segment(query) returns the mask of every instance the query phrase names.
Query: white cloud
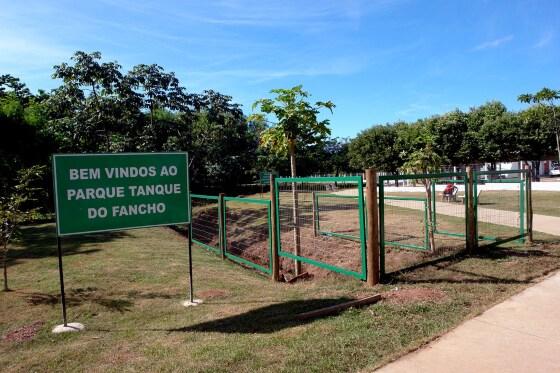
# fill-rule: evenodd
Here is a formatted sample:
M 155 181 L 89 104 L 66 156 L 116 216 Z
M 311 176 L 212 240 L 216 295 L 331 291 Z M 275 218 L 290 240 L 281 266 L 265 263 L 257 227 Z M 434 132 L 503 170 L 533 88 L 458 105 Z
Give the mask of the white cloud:
M 509 35 L 504 37 L 485 42 L 478 45 L 471 50 L 475 51 L 479 51 L 483 50 L 496 48 L 500 46 L 513 40 L 514 36 L 513 35 Z
M 16 73 L 28 70 L 43 69 L 49 69 L 55 64 L 67 60 L 72 53 L 71 49 L 46 40 L 35 37 L 29 37 L 19 36 L 4 32 L 6 30 L 0 30 L 0 49 L 3 53 L 0 53 L 0 70 L 8 72 Z
M 543 34 L 534 46 L 534 48 L 542 48 L 550 44 L 550 43 L 553 39 L 553 34 L 552 32 L 548 32 L 544 34 Z

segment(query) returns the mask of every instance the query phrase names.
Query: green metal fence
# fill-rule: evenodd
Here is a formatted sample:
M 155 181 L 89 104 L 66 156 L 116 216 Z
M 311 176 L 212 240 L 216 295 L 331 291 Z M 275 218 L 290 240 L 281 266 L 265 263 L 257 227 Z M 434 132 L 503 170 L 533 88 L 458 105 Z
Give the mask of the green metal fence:
M 382 273 L 397 271 L 416 264 L 424 260 L 464 249 L 466 240 L 468 199 L 465 187 L 467 183 L 467 174 L 460 172 L 447 173 L 394 175 L 379 176 L 380 268 Z M 450 184 L 450 192 L 445 191 Z
M 224 251 L 226 257 L 236 262 L 271 275 L 272 267 L 272 263 L 271 259 L 272 253 L 271 208 L 269 200 L 234 197 L 224 197 Z
M 220 237 L 219 216 L 219 200 L 218 196 L 214 196 L 195 194 L 191 194 L 191 209 L 193 236 L 193 242 L 198 245 L 213 252 L 220 253 L 221 250 L 219 241 Z
M 276 178 L 275 184 L 277 220 L 278 253 L 281 257 L 299 261 L 303 263 L 364 280 L 366 280 L 365 220 L 362 176 L 350 176 L 348 177 L 314 177 L 292 178 Z M 291 267 L 286 263 L 284 270 L 290 271 Z
M 314 200 L 314 219 L 316 233 L 321 235 L 353 240 L 360 242 L 360 234 L 359 225 L 355 225 L 350 229 L 341 227 L 337 222 L 333 222 L 328 219 L 329 213 L 338 210 L 352 210 L 359 211 L 359 205 L 358 196 L 329 193 L 318 193 L 312 192 Z M 323 213 L 328 218 L 323 221 L 320 218 Z
M 480 242 L 497 244 L 517 240 L 522 243 L 526 234 L 526 194 L 528 171 L 522 170 L 513 170 L 509 171 L 479 171 L 474 173 L 474 198 L 476 221 L 476 234 Z
M 385 247 L 388 246 L 399 248 L 423 251 L 429 251 L 428 230 L 428 203 L 426 198 L 410 197 L 384 196 L 383 200 L 384 220 L 396 220 L 400 223 L 386 226 L 383 237 Z M 391 215 L 395 215 L 394 219 Z

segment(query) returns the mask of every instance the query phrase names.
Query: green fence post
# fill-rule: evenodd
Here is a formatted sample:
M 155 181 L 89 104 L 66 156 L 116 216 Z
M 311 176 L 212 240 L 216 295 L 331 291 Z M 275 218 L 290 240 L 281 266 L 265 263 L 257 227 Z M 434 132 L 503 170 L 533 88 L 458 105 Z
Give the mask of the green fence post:
M 384 220 L 385 216 L 384 215 L 384 181 L 385 179 L 382 175 L 379 179 L 379 239 L 380 251 L 379 255 L 380 259 L 380 276 L 382 277 L 386 274 L 385 263 L 385 234 L 384 229 L 385 231 Z
M 225 214 L 225 210 L 224 193 L 220 193 L 218 201 L 218 211 L 219 233 L 219 247 L 221 254 L 222 259 L 225 260 L 226 258 L 226 252 L 225 254 L 226 248 L 226 229 Z
M 436 233 L 437 231 L 437 226 L 436 205 L 436 183 L 433 179 L 431 182 L 431 192 L 432 218 L 433 232 Z
M 532 195 L 532 174 L 531 170 L 529 166 L 527 166 L 526 175 L 526 202 L 527 208 L 526 213 L 527 219 L 527 223 L 528 243 L 531 244 L 533 243 L 533 218 Z
M 424 200 L 424 219 L 425 233 L 424 246 L 424 250 L 429 250 L 429 237 L 428 218 L 428 205 L 427 200 Z
M 319 228 L 318 229 L 319 219 L 318 202 L 318 198 L 317 194 L 313 190 L 312 195 L 312 207 L 313 229 L 314 237 L 317 237 Z
M 276 187 L 275 182 L 275 176 L 272 174 L 270 174 L 270 179 L 269 183 L 270 189 L 270 198 L 269 217 L 269 221 L 271 225 L 271 238 L 270 236 L 271 244 L 271 258 L 270 256 L 271 264 L 271 277 L 273 281 L 277 282 L 280 278 L 279 274 L 280 270 L 279 267 L 278 244 L 277 216 L 276 194 L 275 191 Z
M 476 187 L 475 174 L 471 166 L 468 166 L 466 172 L 467 182 L 466 186 L 465 195 L 467 207 L 466 214 L 467 214 L 466 219 L 467 220 L 466 225 L 467 232 L 466 233 L 466 239 L 467 249 L 471 252 L 476 251 L 478 242 L 477 237 L 477 233 L 476 198 Z
M 519 183 L 520 187 L 519 203 L 520 207 L 519 215 L 520 223 L 520 238 L 519 242 L 524 242 L 525 228 L 524 220 L 525 216 L 525 181 L 527 179 L 525 176 L 525 180 L 521 180 Z

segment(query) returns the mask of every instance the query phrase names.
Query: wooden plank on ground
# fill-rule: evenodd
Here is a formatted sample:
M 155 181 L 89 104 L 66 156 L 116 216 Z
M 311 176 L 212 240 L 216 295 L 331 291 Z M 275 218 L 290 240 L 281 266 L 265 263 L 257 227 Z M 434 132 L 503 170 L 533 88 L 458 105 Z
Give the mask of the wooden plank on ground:
M 360 299 L 353 300 L 348 302 L 320 309 L 298 314 L 294 317 L 298 320 L 304 320 L 323 316 L 335 314 L 352 307 L 358 307 L 368 305 L 374 303 L 378 301 L 382 298 L 381 294 L 377 294 L 372 296 Z

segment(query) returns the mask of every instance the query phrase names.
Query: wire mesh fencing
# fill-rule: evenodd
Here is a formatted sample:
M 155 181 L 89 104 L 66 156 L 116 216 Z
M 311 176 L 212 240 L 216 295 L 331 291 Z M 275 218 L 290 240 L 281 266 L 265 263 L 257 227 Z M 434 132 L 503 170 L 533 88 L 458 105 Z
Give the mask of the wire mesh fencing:
M 225 256 L 232 260 L 260 271 L 269 274 L 271 273 L 272 237 L 271 227 L 270 204 L 270 200 L 233 197 L 224 197 L 224 223 L 225 238 L 224 246 Z
M 219 242 L 220 238 L 219 213 L 219 200 L 218 196 L 212 196 L 196 194 L 191 194 L 192 224 L 192 230 L 193 242 L 198 245 L 213 252 L 220 253 L 220 246 Z
M 394 272 L 440 256 L 444 256 L 465 249 L 466 235 L 467 198 L 466 187 L 467 178 L 465 173 L 439 173 L 433 174 L 386 175 L 379 177 L 380 246 L 380 262 L 382 273 Z
M 384 222 L 387 222 L 384 234 L 384 241 L 386 246 L 407 249 L 425 251 L 429 251 L 428 230 L 428 207 L 426 198 L 401 196 L 385 196 L 383 200 L 384 206 Z
M 362 279 L 366 279 L 365 234 L 365 222 L 363 188 L 361 176 L 339 177 L 277 178 L 275 182 L 278 238 L 278 254 L 287 260 L 282 261 L 283 271 L 294 272 L 294 260 L 305 263 L 307 272 L 316 267 Z
M 480 244 L 505 242 L 516 240 L 522 242 L 526 232 L 526 221 L 525 217 L 526 207 L 526 171 L 518 170 L 516 171 L 483 171 L 475 172 L 474 194 L 477 225 L 477 236 Z

